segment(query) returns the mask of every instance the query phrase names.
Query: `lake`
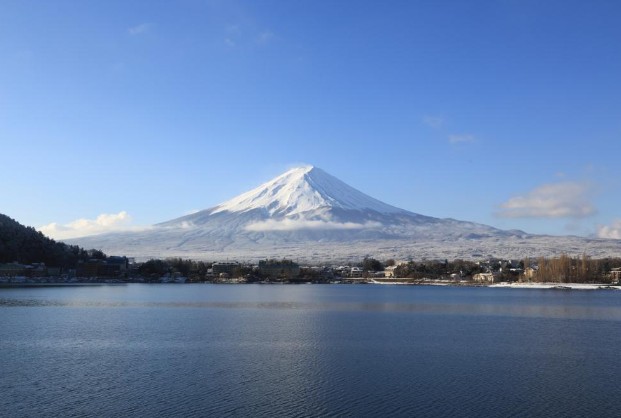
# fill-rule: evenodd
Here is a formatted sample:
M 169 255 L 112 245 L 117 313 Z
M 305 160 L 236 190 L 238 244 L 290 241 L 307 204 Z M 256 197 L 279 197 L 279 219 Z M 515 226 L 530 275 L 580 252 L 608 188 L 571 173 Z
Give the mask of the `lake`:
M 0 289 L 0 416 L 229 416 L 382 416 L 497 416 L 620 416 L 621 292 L 612 290 L 577 291 L 418 286 L 344 285 L 129 285 L 123 286 L 24 288 Z

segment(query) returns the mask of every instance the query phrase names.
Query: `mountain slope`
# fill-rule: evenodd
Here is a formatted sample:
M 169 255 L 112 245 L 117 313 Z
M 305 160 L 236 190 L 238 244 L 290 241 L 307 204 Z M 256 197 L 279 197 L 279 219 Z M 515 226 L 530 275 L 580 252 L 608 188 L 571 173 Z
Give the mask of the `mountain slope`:
M 77 243 L 103 249 L 107 252 L 141 257 L 178 255 L 197 258 L 220 259 L 227 257 L 249 259 L 288 256 L 303 259 L 340 259 L 370 254 L 389 257 L 470 258 L 497 254 L 506 257 L 534 256 L 574 251 L 587 245 L 592 249 L 605 246 L 604 254 L 614 250 L 615 244 L 573 237 L 560 238 L 531 236 L 521 231 L 505 231 L 477 223 L 435 218 L 414 213 L 386 204 L 355 189 L 317 167 L 306 166 L 290 170 L 250 191 L 206 210 L 158 224 L 143 232 L 118 233 L 75 239 Z

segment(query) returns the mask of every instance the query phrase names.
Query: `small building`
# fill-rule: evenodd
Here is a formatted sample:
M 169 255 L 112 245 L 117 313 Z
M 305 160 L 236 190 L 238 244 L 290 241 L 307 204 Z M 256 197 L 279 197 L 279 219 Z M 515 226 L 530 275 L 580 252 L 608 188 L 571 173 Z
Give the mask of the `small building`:
M 126 272 L 128 269 L 129 264 L 129 260 L 127 257 L 119 256 L 109 256 L 106 261 L 106 264 L 114 265 L 118 265 L 121 272 Z
M 364 273 L 362 268 L 358 267 L 351 267 L 349 274 L 349 277 L 354 278 L 362 278 Z
M 387 278 L 394 278 L 395 276 L 395 271 L 398 266 L 396 265 L 392 265 L 394 266 L 389 266 L 384 269 L 384 277 Z
M 46 277 L 48 274 L 48 270 L 45 264 L 46 263 L 33 263 L 31 264 L 26 266 L 25 272 L 27 277 Z
M 335 274 L 341 277 L 347 277 L 349 276 L 350 268 L 349 266 L 337 266 L 339 267 L 335 267 L 333 270 Z
M 298 264 L 290 260 L 263 260 L 259 262 L 259 272 L 263 277 L 273 279 L 287 279 L 287 280 L 298 277 L 300 273 L 300 268 Z
M 59 267 L 48 267 L 47 270 L 47 275 L 53 277 L 58 277 L 63 273 L 63 269 Z
M 233 277 L 235 270 L 240 267 L 240 262 L 217 262 L 212 264 L 212 274 L 214 278 L 229 278 Z
M 612 268 L 610 274 L 610 279 L 612 283 L 621 283 L 621 268 Z
M 123 263 L 109 263 L 104 260 L 98 259 L 91 259 L 87 261 L 78 263 L 76 270 L 76 277 L 103 278 L 119 278 L 124 270 L 122 268 Z
M 478 273 L 473 276 L 473 281 L 483 283 L 493 283 L 494 281 L 494 277 L 493 273 Z
M 38 277 L 46 277 L 48 274 L 48 270 L 44 263 L 34 263 L 26 265 L 21 264 L 14 262 L 15 263 L 0 264 L 0 277 L 27 277 L 31 278 Z
M 9 263 L 5 264 L 0 264 L 0 277 L 9 277 L 24 276 L 25 274 L 26 266 L 18 263 Z

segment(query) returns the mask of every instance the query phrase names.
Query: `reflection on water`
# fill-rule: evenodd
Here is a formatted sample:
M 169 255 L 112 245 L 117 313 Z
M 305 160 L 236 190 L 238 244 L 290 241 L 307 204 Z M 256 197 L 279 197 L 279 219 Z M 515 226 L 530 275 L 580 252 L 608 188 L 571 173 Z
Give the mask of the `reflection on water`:
M 407 312 L 425 314 L 464 315 L 480 315 L 580 319 L 592 319 L 621 321 L 621 306 L 594 306 L 558 303 L 551 305 L 546 303 L 547 299 L 541 300 L 539 304 L 533 304 L 531 300 L 526 303 L 518 298 L 512 303 L 493 303 L 475 300 L 468 303 L 459 302 L 445 303 L 434 299 L 413 303 L 391 302 L 350 302 L 346 301 L 328 302 L 246 301 L 138 301 L 77 299 L 39 299 L 17 298 L 0 298 L 0 308 L 15 307 L 56 307 L 79 308 L 140 308 L 185 309 L 189 308 L 202 309 L 258 309 L 340 311 L 391 312 Z M 469 291 L 483 291 L 476 288 Z M 512 289 L 507 292 L 521 292 Z M 572 301 L 564 298 L 560 301 Z
M 226 286 L 197 285 L 161 286 L 133 285 L 113 288 L 63 289 L 0 289 L 0 368 L 0 416 L 309 416 L 615 416 L 621 407 L 621 400 L 612 393 L 621 371 L 617 358 L 621 312 L 620 293 L 605 291 L 573 292 L 497 289 L 348 286 Z

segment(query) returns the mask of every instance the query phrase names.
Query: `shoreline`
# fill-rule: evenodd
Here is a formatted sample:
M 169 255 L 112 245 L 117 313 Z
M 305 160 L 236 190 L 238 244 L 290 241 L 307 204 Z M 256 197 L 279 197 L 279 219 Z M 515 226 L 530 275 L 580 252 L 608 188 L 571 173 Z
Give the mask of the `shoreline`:
M 374 280 L 367 284 L 390 285 L 430 286 L 472 287 L 497 288 L 524 289 L 551 290 L 621 290 L 621 285 L 614 285 L 603 283 L 565 283 L 543 282 L 539 283 L 535 282 L 524 282 L 520 283 L 514 282 L 484 283 L 462 282 L 426 281 L 415 282 L 399 281 L 396 279 L 393 281 Z
M 489 285 L 486 287 L 501 288 L 535 289 L 574 290 L 621 290 L 621 286 L 602 283 L 543 283 L 498 283 Z
M 86 287 L 109 286 L 123 286 L 129 283 L 101 283 L 77 282 L 75 283 L 0 283 L 0 289 L 5 288 L 19 288 L 42 287 Z
M 455 282 L 441 281 L 419 281 L 415 282 L 401 281 L 393 279 L 392 281 L 373 280 L 365 282 L 324 283 L 342 285 L 353 284 L 382 285 L 413 286 L 467 287 L 514 289 L 557 290 L 621 290 L 621 285 L 614 285 L 603 283 L 538 283 L 534 282 L 526 283 L 512 283 L 508 282 L 492 283 Z M 212 284 L 216 285 L 231 284 L 241 285 L 246 284 L 270 284 L 287 285 L 314 284 L 312 283 L 289 283 L 281 282 L 259 283 L 157 283 L 126 282 L 116 283 L 96 282 L 48 283 L 0 283 L 0 289 L 15 288 L 56 287 L 89 287 L 112 286 L 125 286 L 129 284 L 145 284 L 152 285 L 163 284 L 167 285 L 184 284 Z

